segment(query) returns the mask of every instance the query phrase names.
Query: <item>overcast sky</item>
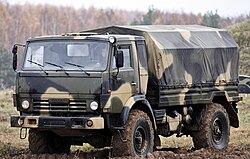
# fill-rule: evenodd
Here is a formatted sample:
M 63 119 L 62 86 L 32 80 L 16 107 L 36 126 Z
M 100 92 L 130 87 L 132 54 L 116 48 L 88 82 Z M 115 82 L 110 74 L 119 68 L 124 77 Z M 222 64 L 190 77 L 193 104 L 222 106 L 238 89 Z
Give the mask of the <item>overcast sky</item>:
M 182 11 L 187 13 L 192 12 L 196 14 L 199 13 L 205 13 L 212 10 L 213 12 L 217 9 L 219 15 L 224 16 L 228 16 L 232 17 L 237 16 L 243 14 L 250 14 L 250 0 L 0 0 L 1 1 L 11 3 L 9 4 L 18 3 L 23 4 L 27 2 L 34 4 L 42 4 L 46 3 L 54 5 L 65 6 L 72 6 L 76 8 L 84 7 L 87 8 L 91 6 L 98 8 L 110 8 L 121 9 L 132 10 L 147 11 L 150 5 L 157 9 L 163 11 L 178 12 L 182 12 Z

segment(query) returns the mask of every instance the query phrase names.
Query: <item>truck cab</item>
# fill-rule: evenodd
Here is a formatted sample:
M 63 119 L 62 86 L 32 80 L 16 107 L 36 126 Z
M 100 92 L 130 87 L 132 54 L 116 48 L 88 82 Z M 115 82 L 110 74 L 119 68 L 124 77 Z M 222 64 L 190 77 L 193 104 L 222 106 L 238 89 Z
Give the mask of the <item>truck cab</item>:
M 40 139 L 31 139 L 38 134 L 51 139 L 51 136 L 58 141 L 64 142 L 60 145 L 67 145 L 76 144 L 72 141 L 78 141 L 75 143 L 89 142 L 93 145 L 99 147 L 103 145 L 108 145 L 113 130 L 121 129 L 122 121 L 120 117 L 121 112 L 125 110 L 124 106 L 128 102 L 134 102 L 134 98 L 144 98 L 146 90 L 148 74 L 147 69 L 146 55 L 144 43 L 144 38 L 140 36 L 120 35 L 90 35 L 84 34 L 66 34 L 59 36 L 53 36 L 30 38 L 25 45 L 25 50 L 18 62 L 19 66 L 16 79 L 16 93 L 13 95 L 14 99 L 14 105 L 20 113 L 20 116 L 11 116 L 11 127 L 31 128 L 29 138 L 31 150 L 35 153 L 40 152 L 57 152 L 54 150 L 44 150 L 39 149 L 33 140 L 42 140 Z M 89 139 L 93 136 L 100 136 L 92 143 Z M 61 146 L 58 151 L 61 152 L 69 151 Z M 138 56 L 140 56 L 141 60 L 138 64 Z M 103 143 L 98 142 L 100 137 Z M 47 144 L 49 149 L 53 148 Z M 43 139 L 43 143 L 48 139 Z M 87 136 L 84 140 L 83 136 Z

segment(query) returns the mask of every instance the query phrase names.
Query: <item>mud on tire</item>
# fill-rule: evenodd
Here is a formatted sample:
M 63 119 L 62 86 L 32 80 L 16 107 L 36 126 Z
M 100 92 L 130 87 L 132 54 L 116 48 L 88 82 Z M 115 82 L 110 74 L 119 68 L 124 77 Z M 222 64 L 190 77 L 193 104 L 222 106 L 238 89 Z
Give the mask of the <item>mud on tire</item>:
M 154 131 L 150 119 L 146 113 L 140 110 L 136 109 L 130 112 L 129 118 L 127 122 L 125 130 L 120 133 L 118 132 L 114 133 L 113 138 L 113 156 L 128 156 L 126 155 L 134 156 L 138 156 L 145 157 L 148 153 L 153 151 L 154 139 Z
M 220 104 L 216 103 L 211 103 L 213 104 L 208 105 L 206 109 L 203 113 L 202 116 L 202 123 L 201 130 L 199 131 L 193 132 L 191 135 L 193 139 L 194 146 L 196 149 L 205 148 L 210 148 L 216 150 L 221 150 L 226 148 L 228 144 L 229 140 L 230 131 L 229 120 L 228 115 L 224 107 Z
M 30 129 L 29 131 L 29 135 L 28 139 L 29 143 L 29 148 L 33 154 L 37 154 L 50 153 L 50 154 L 55 153 L 69 153 L 70 151 L 70 146 L 72 146 L 57 135 L 51 132 L 42 131 L 38 131 L 35 129 Z

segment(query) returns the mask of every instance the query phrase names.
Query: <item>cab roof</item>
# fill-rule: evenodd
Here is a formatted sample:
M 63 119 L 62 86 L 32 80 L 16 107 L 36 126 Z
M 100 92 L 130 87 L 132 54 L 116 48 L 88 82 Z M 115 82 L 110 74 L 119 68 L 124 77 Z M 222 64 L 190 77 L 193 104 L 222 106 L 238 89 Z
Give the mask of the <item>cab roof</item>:
M 44 36 L 32 37 L 27 40 L 30 41 L 35 41 L 52 40 L 78 40 L 76 39 L 83 40 L 83 39 L 90 40 L 95 40 L 108 41 L 111 36 L 115 37 L 117 41 L 138 40 L 144 40 L 144 38 L 142 36 L 130 35 L 111 34 L 101 34 L 93 33 L 89 32 L 91 33 L 68 33 L 60 35 L 54 35 Z

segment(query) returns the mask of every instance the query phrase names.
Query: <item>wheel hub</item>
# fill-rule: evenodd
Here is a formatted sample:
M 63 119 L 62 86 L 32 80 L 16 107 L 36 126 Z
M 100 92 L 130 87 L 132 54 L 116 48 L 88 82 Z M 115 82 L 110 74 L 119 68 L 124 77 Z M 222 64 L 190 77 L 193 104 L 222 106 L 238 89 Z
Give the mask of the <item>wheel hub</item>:
M 212 133 L 213 137 L 213 140 L 217 143 L 219 143 L 222 138 L 222 124 L 221 120 L 217 118 L 217 119 L 214 120 L 213 125 L 213 135 Z
M 146 133 L 143 127 L 138 127 L 135 132 L 134 141 L 135 150 L 139 153 L 142 153 L 145 149 L 146 145 L 145 141 Z

